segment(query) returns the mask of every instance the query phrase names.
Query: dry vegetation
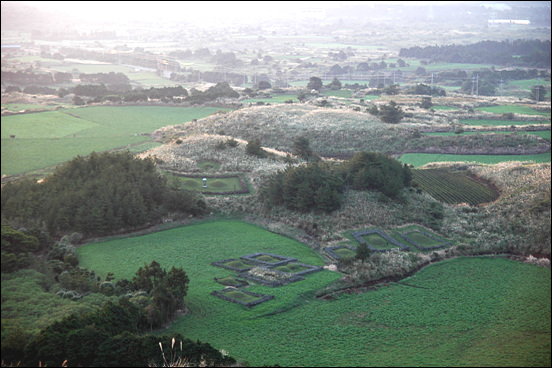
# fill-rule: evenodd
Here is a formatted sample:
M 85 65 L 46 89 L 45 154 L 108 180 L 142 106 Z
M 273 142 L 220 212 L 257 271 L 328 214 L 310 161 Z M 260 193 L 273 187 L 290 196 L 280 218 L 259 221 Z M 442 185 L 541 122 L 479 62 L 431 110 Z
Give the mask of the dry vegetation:
M 316 213 L 298 214 L 279 207 L 267 212 L 259 198 L 252 200 L 250 196 L 216 196 L 206 198 L 210 206 L 225 215 L 243 213 L 251 215 L 274 227 L 289 225 L 298 228 L 303 241 L 308 240 L 316 248 L 344 241 L 343 234 L 347 230 L 371 227 L 390 228 L 414 222 L 428 227 L 440 226 L 440 232 L 468 249 L 477 248 L 477 252 L 508 250 L 527 254 L 550 255 L 550 206 L 550 163 L 538 164 L 510 162 L 496 165 L 454 164 L 430 164 L 429 167 L 442 166 L 463 169 L 495 184 L 502 193 L 500 200 L 487 206 L 471 207 L 467 205 L 443 206 L 444 220 L 437 225 L 431 215 L 438 203 L 426 193 L 406 190 L 399 201 L 386 201 L 376 193 L 349 190 L 345 192 L 343 206 L 331 214 Z M 429 119 L 395 126 L 387 126 L 371 115 L 346 109 L 332 109 L 303 105 L 278 105 L 253 107 L 216 115 L 193 122 L 161 129 L 156 135 L 164 137 L 169 143 L 149 151 L 142 156 L 153 155 L 162 160 L 161 168 L 187 173 L 202 172 L 197 163 L 206 160 L 219 163 L 218 174 L 244 172 L 256 190 L 273 171 L 284 169 L 287 164 L 285 158 L 295 137 L 304 135 L 308 137 L 314 150 L 327 150 L 331 147 L 340 153 L 362 149 L 369 150 L 372 146 L 365 141 L 393 140 L 398 136 L 409 134 L 412 126 L 445 127 L 449 124 L 427 114 Z M 275 149 L 275 154 L 263 159 L 245 154 L 246 141 L 255 137 L 260 138 L 263 146 Z M 240 142 L 236 147 L 214 148 L 218 144 L 232 138 Z M 274 231 L 288 233 L 288 228 Z M 443 120 L 450 120 L 445 111 Z

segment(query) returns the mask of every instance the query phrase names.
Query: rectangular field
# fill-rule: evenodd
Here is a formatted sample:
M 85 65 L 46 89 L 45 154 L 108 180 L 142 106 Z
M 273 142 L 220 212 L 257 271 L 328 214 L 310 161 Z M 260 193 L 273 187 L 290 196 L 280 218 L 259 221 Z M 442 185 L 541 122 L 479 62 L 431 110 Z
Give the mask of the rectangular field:
M 532 161 L 537 163 L 546 162 L 551 162 L 551 153 L 549 152 L 535 155 L 463 155 L 441 154 L 410 153 L 401 155 L 398 159 L 400 162 L 418 167 L 422 166 L 428 163 L 437 162 L 472 162 L 488 164 L 493 164 L 502 162 L 517 161 L 523 162 L 528 161 Z
M 149 106 L 130 106 L 112 107 L 103 106 L 65 109 L 35 113 L 14 115 L 2 117 L 1 134 L 2 142 L 1 175 L 19 174 L 63 163 L 72 159 L 78 155 L 85 156 L 94 151 L 99 152 L 119 148 L 127 148 L 135 150 L 146 150 L 148 146 L 132 148 L 136 144 L 152 140 L 147 134 L 165 126 L 179 124 L 205 117 L 222 109 L 209 107 L 194 107 L 188 108 Z

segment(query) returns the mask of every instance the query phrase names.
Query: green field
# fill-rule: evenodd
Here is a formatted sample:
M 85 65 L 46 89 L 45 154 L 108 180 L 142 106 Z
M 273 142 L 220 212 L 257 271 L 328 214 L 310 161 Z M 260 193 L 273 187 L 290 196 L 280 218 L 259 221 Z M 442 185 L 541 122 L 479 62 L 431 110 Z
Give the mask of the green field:
M 546 130 L 544 131 L 521 131 L 517 132 L 505 131 L 495 131 L 467 132 L 461 133 L 462 135 L 485 134 L 524 134 L 535 135 L 540 137 L 544 139 L 551 140 L 551 130 Z M 430 133 L 423 133 L 423 135 L 438 136 L 453 136 L 458 135 L 454 132 L 432 132 Z
M 522 125 L 550 125 L 549 122 L 535 121 L 520 121 L 506 120 L 484 119 L 460 119 L 458 123 L 466 125 L 485 126 L 501 126 Z
M 499 194 L 496 190 L 473 179 L 462 173 L 451 172 L 447 170 L 435 169 L 427 169 L 423 170 L 412 170 L 413 180 L 417 182 L 421 188 L 427 192 L 437 200 L 450 204 L 467 203 L 474 206 L 483 203 L 491 202 L 497 199 Z
M 28 114 L 15 115 L 2 117 L 1 132 L 2 147 L 1 152 L 1 175 L 18 174 L 59 164 L 70 160 L 78 155 L 85 156 L 94 151 L 98 152 L 118 148 L 132 148 L 132 145 L 152 140 L 147 134 L 165 126 L 178 124 L 207 116 L 220 110 L 219 108 L 203 107 L 180 108 L 176 107 L 138 106 L 104 107 L 106 106 L 67 109 Z M 150 145 L 137 149 L 142 150 Z M 15 138 L 9 137 L 15 134 Z
M 321 95 L 326 96 L 330 96 L 346 98 L 352 98 L 353 91 L 346 89 L 343 89 L 339 90 L 330 90 L 321 92 Z
M 550 118 L 551 114 L 550 112 L 543 112 L 537 111 L 529 107 L 523 106 L 508 105 L 506 106 L 499 106 L 483 107 L 475 108 L 474 110 L 489 112 L 499 114 L 509 113 L 513 113 L 529 115 L 536 115 L 548 117 Z
M 240 102 L 244 104 L 250 104 L 248 103 L 256 104 L 257 102 L 272 103 L 284 103 L 288 100 L 292 100 L 295 104 L 296 103 L 298 102 L 296 94 L 276 94 L 269 98 L 251 98 L 245 99 Z
M 532 161 L 537 163 L 546 162 L 551 162 L 551 154 L 550 151 L 545 153 L 533 155 L 464 155 L 442 154 L 410 153 L 401 155 L 398 159 L 400 162 L 418 167 L 433 162 L 471 162 L 487 164 L 494 164 L 502 162 L 515 161 Z
M 203 177 L 184 177 L 168 175 L 168 177 L 172 177 L 171 182 L 176 179 L 178 182 L 178 187 L 189 190 L 193 190 L 205 192 L 226 192 L 246 190 L 248 188 L 243 188 L 239 178 L 237 176 L 225 177 L 205 177 L 207 187 L 204 187 Z
M 252 309 L 211 296 L 209 292 L 223 289 L 212 277 L 233 276 L 234 272 L 210 266 L 210 262 L 237 257 L 256 252 L 264 252 L 298 258 L 301 263 L 322 265 L 322 260 L 310 248 L 290 239 L 241 222 L 225 221 L 193 225 L 143 236 L 120 239 L 86 245 L 77 249 L 81 265 L 93 269 L 103 277 L 112 270 L 117 278 L 130 278 L 139 267 L 156 259 L 164 268 L 183 267 L 191 280 L 186 302 L 191 312 L 173 323 L 168 331 L 181 333 L 187 338 L 204 341 L 251 365 L 316 366 L 550 366 L 550 270 L 501 258 L 480 257 L 460 258 L 441 262 L 425 268 L 410 278 L 370 292 L 341 295 L 330 301 L 314 298 L 314 292 L 338 279 L 340 274 L 324 270 L 307 276 L 304 280 L 276 288 L 249 286 L 246 291 L 275 295 L 274 299 L 256 306 Z M 136 256 L 128 257 L 129 252 Z

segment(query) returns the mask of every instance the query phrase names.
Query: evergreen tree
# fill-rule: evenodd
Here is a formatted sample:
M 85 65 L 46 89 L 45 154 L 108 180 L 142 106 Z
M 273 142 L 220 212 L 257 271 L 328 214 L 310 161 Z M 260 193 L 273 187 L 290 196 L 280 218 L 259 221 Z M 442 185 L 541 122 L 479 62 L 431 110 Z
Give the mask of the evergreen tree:
M 307 85 L 307 88 L 309 91 L 315 89 L 313 90 L 319 91 L 322 89 L 323 85 L 322 80 L 319 78 L 314 76 L 312 77 L 311 77 Z
M 360 243 L 356 250 L 356 254 L 355 258 L 363 261 L 369 258 L 371 254 L 370 249 L 369 249 L 367 244 L 365 243 Z
M 537 101 L 545 101 L 545 96 L 547 92 L 546 88 L 542 85 L 536 85 L 538 86 L 534 86 L 531 88 L 530 99 Z
M 261 145 L 261 141 L 257 138 L 255 138 L 247 142 L 246 149 L 246 153 L 253 156 L 261 157 L 265 157 L 266 153 L 263 149 Z
M 386 123 L 393 124 L 397 124 L 403 119 L 404 115 L 402 110 L 395 101 L 390 101 L 388 105 L 383 105 L 379 107 L 379 115 L 381 120 Z

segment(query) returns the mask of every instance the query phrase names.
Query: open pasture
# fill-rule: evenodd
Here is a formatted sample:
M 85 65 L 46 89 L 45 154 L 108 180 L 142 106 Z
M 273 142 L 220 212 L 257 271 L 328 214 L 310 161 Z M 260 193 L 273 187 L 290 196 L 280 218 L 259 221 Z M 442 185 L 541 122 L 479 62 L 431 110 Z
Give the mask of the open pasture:
M 462 173 L 438 169 L 424 169 L 422 170 L 412 170 L 413 180 L 418 183 L 420 187 L 436 199 L 449 204 L 467 203 L 473 206 L 494 201 L 499 197 L 499 193 L 495 189 L 490 186 L 480 182 Z
M 183 267 L 190 278 L 190 287 L 186 300 L 189 313 L 175 321 L 166 332 L 180 332 L 188 339 L 205 341 L 252 365 L 311 366 L 479 366 L 550 366 L 550 269 L 500 258 L 480 257 L 459 258 L 430 265 L 408 279 L 365 293 L 336 295 L 329 301 L 315 298 L 315 291 L 340 278 L 339 274 L 328 271 L 314 273 L 304 280 L 278 288 L 251 286 L 247 290 L 264 295 L 274 295 L 274 299 L 251 308 L 213 297 L 208 293 L 221 287 L 213 278 L 213 268 L 205 266 L 213 261 L 260 250 L 295 257 L 310 264 L 322 264 L 320 257 L 309 248 L 297 242 L 244 223 L 227 221 L 193 225 L 139 237 L 120 239 L 86 245 L 77 249 L 82 265 L 93 269 L 103 277 L 109 271 L 114 271 L 117 278 L 131 278 L 138 267 L 155 259 L 164 267 Z M 230 276 L 235 272 L 216 268 L 216 277 Z
M 11 175 L 52 166 L 71 160 L 78 155 L 85 156 L 94 151 L 100 152 L 117 148 L 129 148 L 133 145 L 152 140 L 147 134 L 167 125 L 179 124 L 209 115 L 221 109 L 208 107 L 187 108 L 148 106 L 132 106 L 110 107 L 101 106 L 23 114 L 2 117 L 1 137 L 2 141 L 2 175 Z M 15 134 L 15 138 L 9 137 Z

